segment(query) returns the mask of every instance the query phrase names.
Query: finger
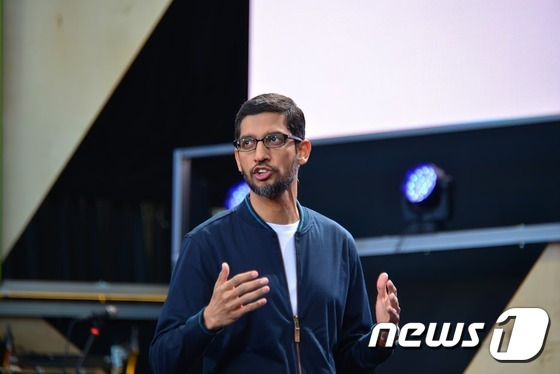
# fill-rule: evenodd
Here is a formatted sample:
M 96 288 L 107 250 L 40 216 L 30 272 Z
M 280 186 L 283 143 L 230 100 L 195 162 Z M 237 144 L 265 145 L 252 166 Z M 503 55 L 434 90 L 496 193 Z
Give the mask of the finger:
M 400 308 L 396 309 L 391 307 L 387 307 L 387 312 L 389 316 L 389 322 L 396 324 L 398 324 L 400 320 Z
M 396 297 L 397 293 L 397 289 L 393 282 L 390 280 L 388 280 L 387 285 L 388 290 L 389 294 L 394 294 Z
M 230 272 L 229 266 L 225 261 L 223 264 L 222 262 L 222 267 L 215 285 L 215 288 L 220 285 L 226 282 L 229 275 L 229 270 Z
M 378 297 L 380 297 L 384 298 L 387 294 L 387 289 L 386 289 L 388 278 L 388 274 L 384 272 L 379 275 L 377 282 L 377 289 Z
M 241 284 L 254 279 L 258 277 L 258 272 L 253 270 L 254 271 L 249 271 L 244 273 L 238 274 L 233 277 L 227 282 L 229 287 L 233 288 L 236 287 Z
M 401 310 L 398 299 L 393 295 L 391 295 L 389 299 L 390 299 L 390 303 L 386 306 L 386 310 L 389 312 L 390 308 L 391 309 L 395 310 L 399 315 Z
M 246 307 L 247 305 L 252 303 L 256 300 L 263 297 L 263 295 L 267 294 L 270 290 L 270 286 L 264 286 L 262 287 L 257 289 L 251 292 L 249 292 L 243 295 L 236 299 L 236 303 L 240 306 Z
M 389 296 L 389 300 L 392 307 L 395 308 L 399 307 L 399 302 L 397 296 L 394 294 L 390 294 Z
M 232 294 L 234 296 L 241 296 L 249 292 L 267 285 L 269 282 L 268 278 L 264 277 L 252 281 L 248 281 L 237 286 Z
M 240 318 L 242 316 L 247 313 L 255 310 L 267 304 L 267 300 L 266 298 L 262 298 L 250 303 L 249 303 L 238 309 L 237 310 L 234 314 L 236 319 Z

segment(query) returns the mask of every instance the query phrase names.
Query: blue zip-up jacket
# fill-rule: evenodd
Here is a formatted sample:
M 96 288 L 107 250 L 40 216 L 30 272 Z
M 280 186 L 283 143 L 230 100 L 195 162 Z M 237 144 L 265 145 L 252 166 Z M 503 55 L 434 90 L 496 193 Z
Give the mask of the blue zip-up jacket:
M 241 204 L 231 210 L 216 215 L 187 234 L 172 276 L 167 299 L 163 306 L 150 349 L 150 363 L 155 374 L 185 373 L 202 358 L 203 372 L 245 373 L 250 372 L 285 373 L 298 373 L 301 366 L 303 373 L 371 372 L 391 354 L 390 349 L 368 347 L 373 324 L 360 261 L 351 235 L 337 223 L 299 204 L 300 224 L 295 235 L 298 309 L 300 329 L 300 343 L 295 342 L 295 326 L 282 256 L 277 235 L 255 212 L 247 196 Z M 239 320 L 215 333 L 205 330 L 201 320 L 203 310 L 208 303 L 223 262 L 229 263 L 231 275 L 257 269 L 260 277 L 268 277 L 270 290 L 266 305 L 243 316 Z

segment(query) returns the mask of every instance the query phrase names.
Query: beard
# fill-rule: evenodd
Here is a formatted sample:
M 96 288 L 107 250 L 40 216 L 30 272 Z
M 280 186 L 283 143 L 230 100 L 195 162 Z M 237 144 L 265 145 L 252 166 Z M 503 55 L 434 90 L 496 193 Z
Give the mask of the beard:
M 289 170 L 287 175 L 280 175 L 277 168 L 271 168 L 276 175 L 278 175 L 278 179 L 271 184 L 262 186 L 258 186 L 252 182 L 250 177 L 248 176 L 246 172 L 243 172 L 243 176 L 252 191 L 257 195 L 263 197 L 272 199 L 278 196 L 283 192 L 289 189 L 293 181 L 297 174 L 299 167 L 299 163 L 295 159 Z

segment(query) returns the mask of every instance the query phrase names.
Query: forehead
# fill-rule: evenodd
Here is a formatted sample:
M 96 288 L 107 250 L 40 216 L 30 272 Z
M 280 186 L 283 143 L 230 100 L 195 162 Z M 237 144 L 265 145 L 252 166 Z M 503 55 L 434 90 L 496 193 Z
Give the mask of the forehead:
M 272 112 L 264 112 L 258 114 L 246 116 L 240 123 L 240 136 L 246 136 L 250 135 L 255 136 L 259 136 L 275 131 L 284 133 L 288 132 L 287 121 L 286 117 L 284 114 Z

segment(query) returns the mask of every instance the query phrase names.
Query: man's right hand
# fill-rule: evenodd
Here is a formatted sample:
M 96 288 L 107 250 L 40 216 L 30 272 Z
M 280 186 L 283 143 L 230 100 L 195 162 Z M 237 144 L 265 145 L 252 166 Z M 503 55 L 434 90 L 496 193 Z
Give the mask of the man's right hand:
M 250 271 L 236 275 L 228 280 L 230 270 L 228 263 L 223 263 L 221 271 L 215 284 L 211 299 L 203 314 L 203 321 L 206 328 L 211 331 L 217 330 L 231 324 L 247 313 L 257 309 L 265 305 L 267 301 L 263 296 L 269 292 L 268 279 L 265 277 L 257 279 L 258 275 L 258 271 Z

